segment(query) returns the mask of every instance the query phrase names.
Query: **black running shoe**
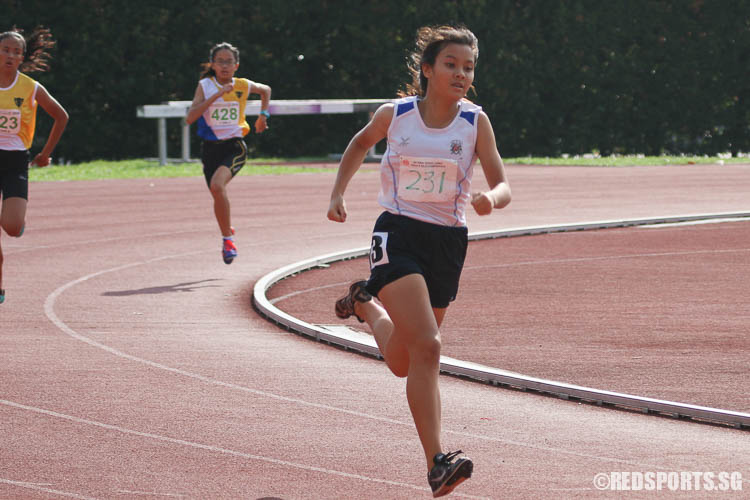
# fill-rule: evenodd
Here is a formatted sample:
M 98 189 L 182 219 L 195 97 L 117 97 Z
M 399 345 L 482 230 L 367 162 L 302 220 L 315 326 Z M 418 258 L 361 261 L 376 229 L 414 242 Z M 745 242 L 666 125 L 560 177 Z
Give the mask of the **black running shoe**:
M 460 450 L 455 452 L 451 452 L 447 454 L 439 453 L 434 456 L 434 465 L 428 475 L 428 481 L 432 489 L 433 497 L 440 497 L 449 494 L 456 487 L 464 481 L 471 477 L 473 469 L 473 462 L 467 457 L 462 457 L 451 461 L 463 452 Z
M 373 297 L 365 290 L 366 281 L 357 281 L 350 285 L 348 293 L 343 297 L 337 300 L 335 304 L 335 312 L 338 317 L 342 319 L 346 319 L 353 315 L 354 315 L 361 324 L 365 321 L 355 313 L 354 306 L 354 301 L 362 303 L 370 301 Z

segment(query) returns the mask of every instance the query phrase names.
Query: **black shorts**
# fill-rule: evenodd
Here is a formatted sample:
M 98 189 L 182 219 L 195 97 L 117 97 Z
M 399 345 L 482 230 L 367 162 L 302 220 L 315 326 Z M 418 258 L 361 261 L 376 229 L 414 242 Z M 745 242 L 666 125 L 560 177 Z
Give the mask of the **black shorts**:
M 28 150 L 11 151 L 5 150 L 0 150 L 0 193 L 2 193 L 2 199 L 14 197 L 19 197 L 28 200 L 28 175 L 30 154 Z
M 435 308 L 446 308 L 451 301 L 455 300 L 468 245 L 468 231 L 466 227 L 451 227 L 424 222 L 404 216 L 383 212 L 376 221 L 373 231 L 370 256 L 370 264 L 371 274 L 366 288 L 369 293 L 376 296 L 384 286 L 407 275 L 417 273 L 424 277 L 429 293 L 431 305 Z
M 221 166 L 225 166 L 229 168 L 233 177 L 238 173 L 245 163 L 247 155 L 247 148 L 245 142 L 240 138 L 233 138 L 231 139 L 216 141 L 210 141 L 204 140 L 202 143 L 201 153 L 204 175 L 207 185 L 210 186 L 210 181 L 217 169 Z

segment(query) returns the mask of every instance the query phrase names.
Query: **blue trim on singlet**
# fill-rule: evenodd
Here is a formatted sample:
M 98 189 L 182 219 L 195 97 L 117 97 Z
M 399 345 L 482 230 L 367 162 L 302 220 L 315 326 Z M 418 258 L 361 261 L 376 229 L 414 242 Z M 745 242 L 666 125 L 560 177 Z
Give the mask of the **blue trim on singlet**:
M 456 196 L 454 200 L 454 211 L 453 213 L 456 220 L 454 226 L 458 225 L 460 221 L 458 215 L 458 201 L 463 191 L 463 183 L 466 179 L 468 175 L 468 167 L 465 172 L 462 170 L 463 174 L 463 178 L 458 182 L 458 188 Z M 470 200 L 467 201 L 470 203 Z
M 410 101 L 408 102 L 402 103 L 398 105 L 396 113 L 396 116 L 399 116 L 409 111 L 414 108 L 414 101 Z
M 393 185 L 393 200 L 399 215 L 401 215 L 401 211 L 400 206 L 398 200 L 398 190 L 397 181 L 396 177 L 395 170 L 390 161 L 390 156 L 389 154 L 390 148 L 388 145 L 384 156 L 386 158 L 388 166 L 391 172 Z
M 465 119 L 472 125 L 474 125 L 476 114 L 475 112 L 467 111 L 463 111 L 461 112 L 460 113 L 460 117 Z
M 197 124 L 197 132 L 198 136 L 205 140 L 217 141 L 218 139 L 214 132 L 208 124 L 203 116 L 200 116 L 196 122 Z

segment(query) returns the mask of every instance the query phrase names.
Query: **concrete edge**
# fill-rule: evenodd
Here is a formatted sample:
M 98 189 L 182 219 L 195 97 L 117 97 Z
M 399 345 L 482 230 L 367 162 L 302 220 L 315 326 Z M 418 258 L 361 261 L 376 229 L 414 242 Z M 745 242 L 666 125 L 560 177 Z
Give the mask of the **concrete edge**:
M 750 414 L 677 402 L 661 400 L 591 388 L 538 378 L 478 364 L 441 356 L 441 372 L 493 385 L 531 391 L 566 399 L 640 411 L 646 414 L 657 414 L 689 419 L 699 422 L 724 424 L 739 429 L 750 429 Z M 289 315 L 272 304 L 266 296 L 266 292 L 276 283 L 286 278 L 307 270 L 327 267 L 334 262 L 362 257 L 368 254 L 370 247 L 362 247 L 323 255 L 284 266 L 265 275 L 256 282 L 253 289 L 253 306 L 264 317 L 288 330 L 337 347 L 382 359 L 372 336 L 343 325 L 314 325 Z M 750 212 L 732 212 L 728 213 L 699 214 L 636 219 L 608 220 L 549 226 L 537 226 L 478 232 L 469 234 L 469 240 L 477 240 L 624 227 L 724 219 L 750 219 Z

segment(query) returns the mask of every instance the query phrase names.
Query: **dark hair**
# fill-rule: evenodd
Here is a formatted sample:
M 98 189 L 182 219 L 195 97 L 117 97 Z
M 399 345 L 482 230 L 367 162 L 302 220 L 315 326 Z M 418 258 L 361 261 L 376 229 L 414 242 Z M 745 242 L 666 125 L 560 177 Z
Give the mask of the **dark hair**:
M 477 38 L 469 29 L 461 25 L 453 26 L 447 25 L 422 27 L 417 32 L 415 48 L 407 59 L 408 70 L 412 77 L 412 82 L 406 84 L 406 90 L 397 92 L 400 97 L 412 95 L 425 96 L 427 89 L 428 80 L 422 72 L 422 64 L 434 65 L 438 55 L 445 45 L 452 43 L 470 46 L 474 55 L 474 62 L 476 63 L 479 53 Z
M 0 42 L 7 38 L 14 37 L 20 40 L 23 45 L 24 60 L 19 67 L 19 70 L 24 72 L 45 71 L 49 68 L 48 62 L 50 57 L 49 51 L 54 47 L 56 43 L 52 38 L 50 30 L 41 26 L 37 26 L 28 38 L 23 36 L 23 30 L 14 26 L 12 30 L 0 33 Z
M 214 60 L 214 57 L 217 51 L 225 49 L 231 51 L 235 59 L 235 63 L 239 63 L 240 58 L 240 54 L 239 49 L 232 45 L 226 42 L 222 42 L 215 45 L 210 49 L 209 58 L 209 62 L 205 63 L 202 63 L 201 67 L 202 69 L 201 78 L 215 76 L 215 72 L 211 66 Z

